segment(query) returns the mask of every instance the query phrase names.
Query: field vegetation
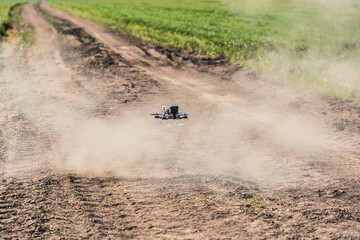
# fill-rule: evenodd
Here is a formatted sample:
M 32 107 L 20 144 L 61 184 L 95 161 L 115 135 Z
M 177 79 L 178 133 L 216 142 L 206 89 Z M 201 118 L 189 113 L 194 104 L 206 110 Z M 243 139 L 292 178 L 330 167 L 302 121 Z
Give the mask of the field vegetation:
M 5 35 L 7 30 L 11 27 L 11 22 L 9 16 L 9 10 L 14 4 L 14 2 L 0 2 L 0 38 Z
M 345 99 L 351 99 L 360 102 L 360 72 L 358 68 L 360 52 L 360 4 L 355 0 L 336 1 L 332 0 L 185 0 L 137 0 L 133 1 L 121 0 L 48 0 L 49 4 L 55 7 L 66 11 L 77 17 L 158 43 L 211 55 L 224 57 L 236 64 L 267 73 L 273 73 L 300 86 L 312 88 Z
M 20 12 L 22 8 L 26 3 L 31 2 L 35 2 L 33 1 L 22 2 L 7 0 L 9 1 L 4 1 L 0 3 L 0 39 L 5 36 L 9 34 L 9 30 L 12 28 L 11 35 L 16 37 L 12 38 L 17 41 L 14 42 L 20 43 L 22 47 L 23 46 L 32 46 L 35 42 L 35 37 L 32 29 L 26 27 L 23 22 Z

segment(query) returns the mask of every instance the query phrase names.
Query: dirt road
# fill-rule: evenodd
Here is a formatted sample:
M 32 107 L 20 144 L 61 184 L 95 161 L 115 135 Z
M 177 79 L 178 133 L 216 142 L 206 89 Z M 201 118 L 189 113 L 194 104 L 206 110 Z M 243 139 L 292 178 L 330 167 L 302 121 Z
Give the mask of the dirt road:
M 0 162 L 0 221 L 1 237 L 5 239 L 43 238 L 66 239 L 129 239 L 286 239 L 291 238 L 360 239 L 360 148 L 360 109 L 350 102 L 335 100 L 310 91 L 296 88 L 271 76 L 265 76 L 232 66 L 226 61 L 157 45 L 73 18 L 65 13 L 43 5 L 41 10 L 29 4 L 22 11 L 23 19 L 35 30 L 37 43 L 34 48 L 28 49 L 2 44 L 0 56 Z M 189 119 L 164 121 L 152 118 L 149 113 L 160 111 L 163 105 L 179 105 L 180 110 L 192 114 Z

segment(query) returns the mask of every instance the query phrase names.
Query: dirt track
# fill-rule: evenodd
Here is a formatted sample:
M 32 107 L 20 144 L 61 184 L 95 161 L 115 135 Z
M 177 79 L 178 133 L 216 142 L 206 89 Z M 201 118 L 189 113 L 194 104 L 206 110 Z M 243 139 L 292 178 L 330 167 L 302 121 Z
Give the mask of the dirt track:
M 360 239 L 360 148 L 360 109 L 351 103 L 327 98 L 311 91 L 297 89 L 281 81 L 231 66 L 225 61 L 156 45 L 78 20 L 60 11 L 43 6 L 51 15 L 43 15 L 32 5 L 26 5 L 22 13 L 24 19 L 36 31 L 37 45 L 32 49 L 21 49 L 6 45 L 1 47 L 0 68 L 0 159 L 1 163 L 0 216 L 0 238 L 111 239 L 137 238 L 142 239 L 245 239 L 285 239 L 289 238 Z M 181 110 L 192 114 L 188 120 L 164 121 L 152 118 L 149 113 L 159 111 L 163 104 L 180 106 Z M 266 208 L 262 208 L 253 203 L 257 200 L 266 202 Z

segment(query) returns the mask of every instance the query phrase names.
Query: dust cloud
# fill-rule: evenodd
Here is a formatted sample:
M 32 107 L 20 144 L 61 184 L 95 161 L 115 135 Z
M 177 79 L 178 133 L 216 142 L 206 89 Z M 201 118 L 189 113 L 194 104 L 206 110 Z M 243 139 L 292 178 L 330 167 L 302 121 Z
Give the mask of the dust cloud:
M 304 168 L 320 157 L 327 151 L 333 151 L 336 147 L 333 137 L 324 124 L 310 116 L 289 111 L 276 109 L 270 104 L 258 103 L 251 106 L 235 106 L 227 107 L 221 106 L 216 118 L 204 120 L 200 123 L 192 123 L 190 130 L 191 134 L 181 142 L 180 157 L 174 165 L 186 172 L 191 172 L 195 174 L 209 173 L 210 174 L 242 177 L 265 184 L 283 184 L 287 185 L 294 184 L 300 180 Z M 319 174 L 315 172 L 309 174 Z
M 116 114 L 105 117 L 97 117 L 92 114 L 99 106 L 103 92 L 96 90 L 98 85 L 75 73 L 65 66 L 48 60 L 52 57 L 43 51 L 41 55 L 30 52 L 23 52 L 16 47 L 4 46 L 3 59 L 4 67 L 1 71 L 2 112 L 1 123 L 5 126 L 3 135 L 8 136 L 5 142 L 6 155 L 11 157 L 7 157 L 3 170 L 14 173 L 19 169 L 30 168 L 40 165 L 63 171 L 68 171 L 83 174 L 103 174 L 110 173 L 123 176 L 146 176 L 149 164 L 153 170 L 160 168 L 161 162 L 156 166 L 159 156 L 165 155 L 172 143 L 169 139 L 171 134 L 163 132 L 157 121 L 146 113 L 135 110 L 123 110 L 120 115 Z M 74 79 L 83 82 L 88 89 L 77 89 L 73 83 Z M 29 57 L 29 62 L 23 59 Z M 46 61 L 46 67 L 42 64 Z M 102 78 L 102 82 L 107 80 Z
M 58 158 L 53 163 L 56 168 L 86 174 L 112 174 L 117 176 L 136 177 L 172 177 L 185 174 L 196 175 L 210 174 L 215 175 L 240 176 L 257 181 L 263 181 L 271 184 L 288 183 L 298 180 L 293 174 L 299 169 L 321 155 L 333 145 L 329 132 L 325 129 L 323 124 L 309 117 L 294 113 L 280 111 L 265 105 L 258 104 L 249 108 L 245 106 L 236 110 L 236 106 L 226 107 L 217 102 L 220 110 L 215 118 L 202 119 L 194 113 L 191 119 L 185 120 L 165 121 L 153 118 L 145 113 L 134 110 L 126 112 L 120 116 L 107 119 L 87 118 L 77 126 L 72 125 L 65 133 L 61 134 L 53 152 L 57 153 Z
M 299 170 L 320 156 L 332 146 L 331 137 L 322 123 L 309 116 L 277 107 L 276 104 L 286 104 L 294 100 L 291 92 L 286 90 L 276 93 L 285 99 L 266 99 L 272 97 L 268 89 L 258 88 L 259 100 L 246 104 L 240 97 L 221 96 L 211 92 L 212 88 L 204 88 L 203 95 L 199 87 L 197 94 L 203 103 L 199 103 L 201 108 L 186 120 L 165 121 L 151 117 L 148 111 L 140 110 L 138 105 L 121 110 L 119 114 L 115 114 L 104 117 L 97 117 L 92 114 L 99 105 L 102 93 L 97 91 L 86 94 L 80 92 L 70 83 L 75 79 L 83 81 L 84 89 L 99 89 L 86 79 L 54 64 L 48 63 L 46 69 L 37 64 L 22 66 L 11 61 L 2 74 L 7 80 L 6 88 L 9 92 L 9 108 L 22 114 L 32 125 L 32 131 L 42 135 L 38 138 L 19 139 L 10 151 L 18 151 L 15 145 L 21 141 L 36 151 L 29 162 L 37 162 L 57 170 L 89 175 L 102 175 L 107 174 L 132 178 L 141 177 L 172 177 L 186 174 L 197 175 L 209 174 L 227 176 L 235 176 L 271 184 L 293 183 L 301 179 L 297 174 L 301 175 Z
M 109 119 L 88 119 L 81 123 L 81 126 L 73 129 L 60 137 L 57 152 L 60 152 L 61 158 L 54 163 L 58 168 L 83 173 L 102 174 L 108 172 L 118 175 L 124 176 L 138 176 L 138 174 L 143 177 L 148 176 L 147 170 L 151 168 L 153 170 L 157 168 L 161 171 L 161 166 L 155 166 L 158 161 L 166 152 L 171 145 L 168 134 L 161 134 L 158 125 L 150 119 L 146 119 L 139 114 L 133 111 L 124 114 L 130 114 L 136 117 L 120 117 Z
M 39 162 L 56 170 L 85 174 L 103 175 L 107 174 L 130 177 L 166 177 L 189 174 L 198 175 L 210 174 L 243 177 L 257 181 L 269 182 L 273 184 L 295 182 L 300 179 L 301 170 L 329 149 L 331 137 L 321 123 L 306 115 L 276 108 L 277 99 L 269 99 L 272 95 L 263 87 L 255 87 L 260 100 L 253 103 L 244 102 L 241 96 L 234 97 L 219 95 L 213 92 L 211 87 L 196 89 L 196 97 L 202 98 L 200 105 L 188 120 L 166 121 L 152 118 L 147 111 L 141 111 L 139 105 L 120 110 L 115 114 L 97 118 L 94 114 L 104 100 L 106 93 L 99 84 L 108 80 L 102 79 L 97 84 L 69 69 L 62 61 L 56 47 L 49 45 L 26 56 L 14 50 L 10 50 L 1 77 L 7 79 L 5 86 L 9 98 L 5 101 L 9 110 L 22 114 L 31 124 L 31 131 L 41 136 L 37 138 L 19 136 L 12 146 L 8 146 L 8 151 L 18 152 L 16 144 L 21 141 L 25 146 L 26 151 L 32 150 L 31 162 Z M 281 105 L 291 100 L 292 92 L 279 92 L 287 101 L 278 100 Z M 186 88 L 186 82 L 181 82 L 179 91 L 188 92 L 192 87 Z M 58 57 L 51 61 L 52 54 Z M 75 82 L 83 83 L 78 86 Z

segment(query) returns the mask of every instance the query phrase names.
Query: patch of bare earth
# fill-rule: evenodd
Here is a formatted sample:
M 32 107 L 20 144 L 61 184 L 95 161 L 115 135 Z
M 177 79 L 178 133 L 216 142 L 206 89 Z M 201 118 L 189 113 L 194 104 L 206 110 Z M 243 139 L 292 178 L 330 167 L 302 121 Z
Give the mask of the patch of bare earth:
M 360 109 L 352 103 L 332 99 L 232 66 L 225 61 L 154 44 L 76 19 L 62 12 L 43 5 L 43 10 L 36 9 L 33 5 L 26 5 L 22 13 L 26 22 L 34 28 L 37 40 L 36 48 L 22 50 L 5 45 L 1 45 L 0 74 L 0 234 L 3 239 L 50 238 L 73 239 L 83 238 L 138 239 L 233 239 L 360 239 L 360 179 L 360 156 L 359 143 Z M 179 105 L 181 110 L 192 114 L 188 120 L 164 121 L 152 118 L 149 113 L 159 111 L 163 104 Z

